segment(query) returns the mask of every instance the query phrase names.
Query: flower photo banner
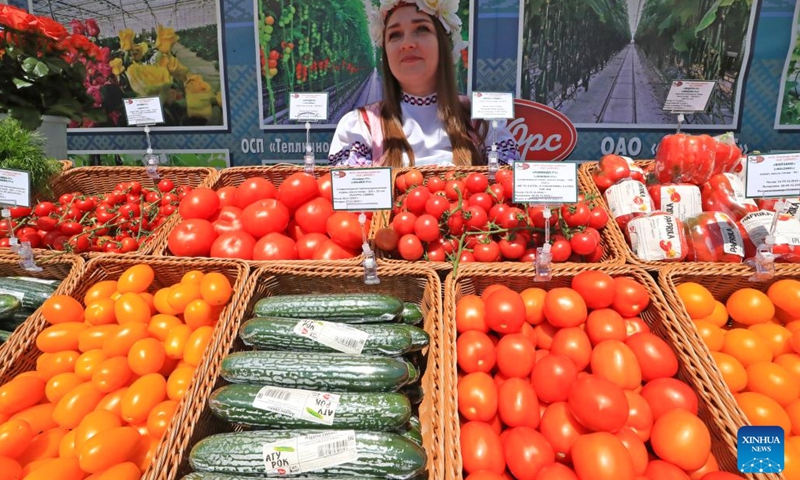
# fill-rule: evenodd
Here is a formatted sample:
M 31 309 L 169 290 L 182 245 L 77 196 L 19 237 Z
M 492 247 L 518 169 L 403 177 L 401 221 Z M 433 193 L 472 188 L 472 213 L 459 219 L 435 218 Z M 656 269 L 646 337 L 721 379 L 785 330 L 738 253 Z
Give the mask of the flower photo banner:
M 289 120 L 289 94 L 293 92 L 327 92 L 329 96 L 329 114 L 326 124 L 312 124 L 312 128 L 333 128 L 344 115 L 355 108 L 382 100 L 381 50 L 371 41 L 366 3 L 372 0 L 254 0 L 256 32 L 256 60 L 259 90 L 260 129 L 277 129 L 306 128 Z M 461 19 L 461 46 L 456 55 L 455 71 L 459 92 L 466 95 L 468 88 L 470 0 L 421 0 L 433 10 L 447 7 L 452 15 Z M 374 9 L 388 1 L 372 2 Z
M 791 32 L 791 38 L 789 50 L 787 54 L 781 80 L 777 112 L 775 122 L 775 130 L 800 130 L 800 2 L 795 7 Z
M 160 97 L 166 122 L 151 129 L 170 131 L 226 130 L 228 121 L 225 94 L 220 0 L 178 0 L 174 1 L 154 0 L 143 2 L 136 0 L 122 0 L 113 3 L 78 0 L 29 0 L 29 9 L 33 14 L 51 18 L 65 26 L 74 37 L 94 46 L 98 54 L 85 60 L 86 77 L 84 84 L 86 92 L 93 100 L 98 114 L 69 123 L 70 130 L 117 131 L 128 128 L 123 103 L 126 98 Z

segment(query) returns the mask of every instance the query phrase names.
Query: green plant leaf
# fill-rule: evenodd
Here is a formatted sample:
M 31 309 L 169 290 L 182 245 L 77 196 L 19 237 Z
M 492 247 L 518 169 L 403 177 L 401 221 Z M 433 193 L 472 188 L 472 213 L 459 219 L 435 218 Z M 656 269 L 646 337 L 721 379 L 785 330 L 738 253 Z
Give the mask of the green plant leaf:
M 691 29 L 684 29 L 677 32 L 673 37 L 673 46 L 677 52 L 685 52 L 689 50 L 689 45 L 695 37 L 694 31 Z
M 13 82 L 18 89 L 21 88 L 29 87 L 33 85 L 33 83 L 27 81 L 19 78 L 15 78 L 14 77 Z
M 721 0 L 719 4 L 720 7 L 728 7 L 740 0 Z
M 48 67 L 45 63 L 39 61 L 34 68 L 33 73 L 36 76 L 41 78 L 49 74 L 50 73 L 50 69 Z
M 717 17 L 717 11 L 720 5 L 720 0 L 717 0 L 709 9 L 696 27 L 695 30 L 695 36 L 710 26 L 716 21 Z

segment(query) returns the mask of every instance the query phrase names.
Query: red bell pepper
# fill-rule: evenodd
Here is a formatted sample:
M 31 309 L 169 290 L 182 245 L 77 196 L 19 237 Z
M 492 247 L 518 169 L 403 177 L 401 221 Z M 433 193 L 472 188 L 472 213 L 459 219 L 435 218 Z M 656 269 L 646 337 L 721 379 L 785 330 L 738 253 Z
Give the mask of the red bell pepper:
M 643 261 L 660 261 L 677 262 L 685 259 L 689 250 L 683 224 L 676 216 L 660 212 L 632 219 L 627 225 L 627 233 L 633 253 Z
M 686 184 L 656 184 L 648 187 L 648 191 L 653 201 L 656 210 L 660 210 L 666 213 L 673 214 L 682 220 L 695 215 L 702 211 L 702 204 L 700 188 L 692 184 L 684 183 Z
M 629 164 L 626 159 L 618 155 L 610 154 L 602 157 L 598 163 L 596 168 L 592 173 L 593 180 L 598 187 L 601 193 L 620 180 L 631 177 L 631 170 Z
M 741 263 L 744 259 L 745 251 L 744 241 L 737 225 L 728 215 L 718 212 L 703 212 L 686 220 L 687 239 L 690 245 L 688 259 L 692 261 L 709 262 Z
M 660 143 L 655 156 L 655 172 L 657 179 L 660 183 L 692 183 L 696 185 L 701 185 L 707 181 L 714 172 L 716 149 L 716 141 L 708 135 L 688 135 L 679 133 L 665 136 Z
M 732 132 L 715 137 L 716 142 L 715 159 L 714 174 L 725 173 L 733 173 L 741 159 L 742 153 L 736 144 L 734 136 Z
M 745 198 L 743 184 L 736 175 L 728 173 L 714 175 L 702 188 L 703 210 L 709 212 L 717 211 L 725 213 L 736 221 L 740 220 L 749 213 L 758 211 L 758 206 L 753 200 Z

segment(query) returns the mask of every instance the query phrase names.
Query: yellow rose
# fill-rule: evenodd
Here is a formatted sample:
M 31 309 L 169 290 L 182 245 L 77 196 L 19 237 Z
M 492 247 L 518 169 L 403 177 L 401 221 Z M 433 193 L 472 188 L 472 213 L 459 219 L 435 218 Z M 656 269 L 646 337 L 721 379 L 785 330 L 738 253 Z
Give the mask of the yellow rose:
M 122 59 L 120 58 L 114 58 L 109 62 L 109 66 L 110 66 L 114 75 L 118 76 L 122 74 L 125 70 Z
M 187 115 L 190 117 L 199 117 L 208 120 L 211 118 L 212 112 L 212 106 L 216 96 L 211 91 L 191 92 L 187 90 L 186 93 L 186 97 Z
M 158 53 L 157 60 L 157 64 L 168 69 L 174 80 L 183 83 L 187 80 L 188 69 L 180 63 L 180 62 L 176 57 L 171 54 L 166 54 Z
M 134 63 L 129 66 L 127 71 L 128 79 L 132 89 L 140 97 L 159 96 L 164 104 L 168 98 L 168 93 L 172 83 L 172 79 L 167 69 L 157 65 L 145 65 Z
M 211 85 L 204 80 L 201 75 L 193 74 L 188 76 L 184 86 L 187 93 L 211 93 L 212 89 Z
M 141 43 L 133 45 L 131 52 L 131 56 L 134 62 L 138 62 L 142 60 L 144 56 L 149 50 L 149 44 L 146 42 L 141 42 Z
M 160 23 L 157 27 L 157 36 L 155 45 L 159 52 L 166 54 L 170 52 L 172 47 L 180 38 L 171 27 L 163 27 Z
M 130 51 L 133 47 L 133 42 L 135 34 L 133 30 L 129 28 L 117 32 L 119 36 L 120 42 L 120 49 L 126 51 Z

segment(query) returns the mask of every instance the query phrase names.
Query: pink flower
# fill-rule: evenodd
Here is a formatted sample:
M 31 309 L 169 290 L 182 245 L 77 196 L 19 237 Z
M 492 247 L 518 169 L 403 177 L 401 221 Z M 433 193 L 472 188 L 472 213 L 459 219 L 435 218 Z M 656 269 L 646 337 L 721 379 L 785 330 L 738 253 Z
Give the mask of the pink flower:
M 96 57 L 97 61 L 103 63 L 108 63 L 110 60 L 111 52 L 109 47 L 104 47 L 100 49 L 99 50 Z
M 77 19 L 72 19 L 69 23 L 72 28 L 72 33 L 74 34 L 78 34 L 83 35 L 87 32 L 85 27 L 81 21 Z
M 85 21 L 86 25 L 86 34 L 90 37 L 96 37 L 100 34 L 100 29 L 96 22 L 93 18 L 90 18 Z
M 111 120 L 113 125 L 118 125 L 121 115 L 121 113 L 115 110 L 116 111 L 113 111 L 108 114 Z
M 93 97 L 95 101 L 95 104 L 98 105 L 102 103 L 102 97 L 100 91 L 100 87 L 98 86 L 91 86 L 87 89 L 87 93 Z
M 111 66 L 107 63 L 98 63 L 97 65 L 97 69 L 100 74 L 104 78 L 106 78 L 110 76 L 112 72 Z

